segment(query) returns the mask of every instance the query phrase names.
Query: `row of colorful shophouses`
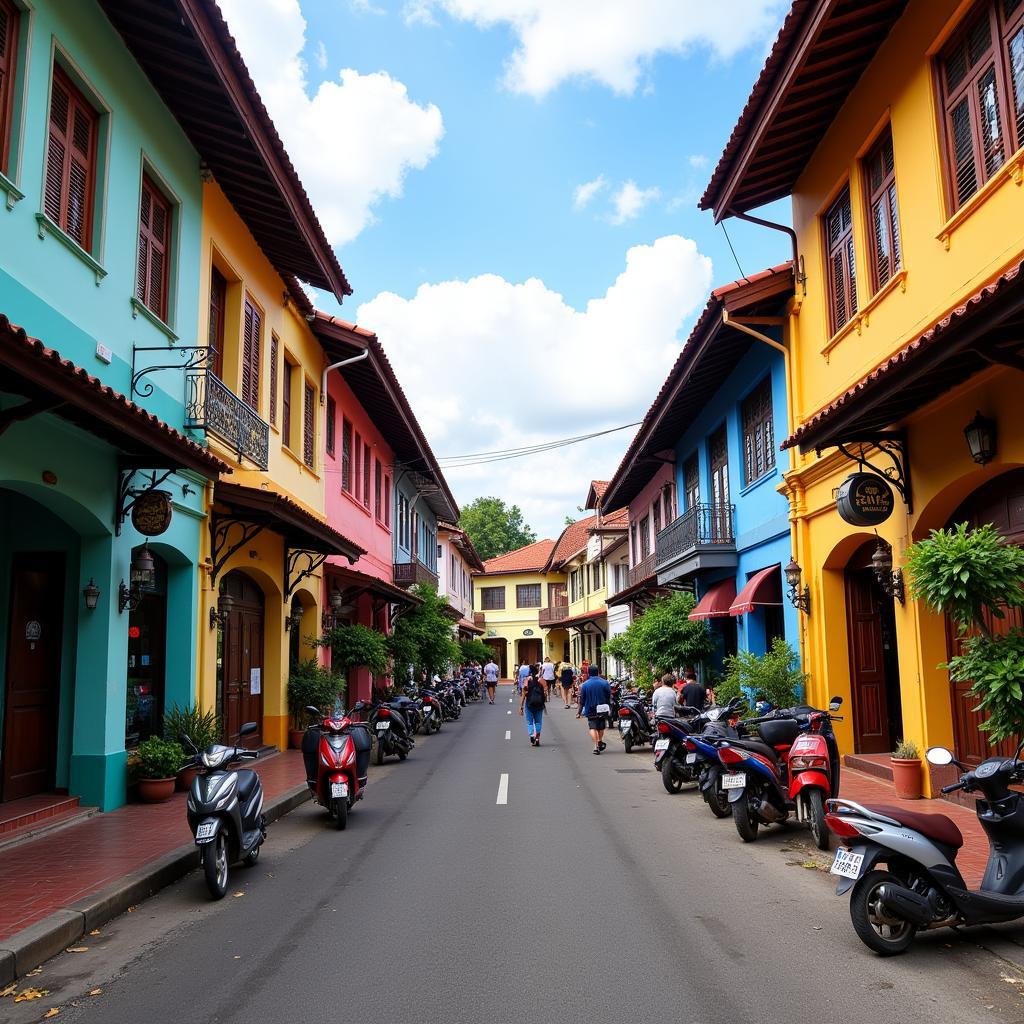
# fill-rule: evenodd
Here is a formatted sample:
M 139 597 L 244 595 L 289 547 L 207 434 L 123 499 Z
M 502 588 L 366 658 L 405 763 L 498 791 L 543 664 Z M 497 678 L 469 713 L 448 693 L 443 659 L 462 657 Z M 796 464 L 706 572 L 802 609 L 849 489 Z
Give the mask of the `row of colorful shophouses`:
M 719 642 L 719 658 L 738 649 L 762 654 L 775 636 L 784 638 L 800 655 L 810 702 L 821 707 L 835 694 L 845 700 L 845 720 L 836 727 L 844 753 L 890 753 L 898 739 L 951 746 L 969 764 L 989 755 L 967 683 L 953 685 L 942 665 L 954 649 L 956 631 L 909 594 L 902 567 L 908 544 L 952 523 L 994 524 L 1012 544 L 1024 539 L 1024 0 L 795 0 L 699 204 L 719 222 L 736 217 L 785 235 L 793 259 L 715 290 L 610 481 L 594 481 L 585 505 L 593 514 L 550 539 L 490 561 L 477 581 L 477 615 L 488 641 L 507 662 L 546 655 L 622 670 L 602 656 L 602 644 L 671 589 L 690 589 Z M 781 203 L 788 198 L 792 228 L 775 223 Z
M 454 630 L 473 634 L 470 574 L 481 563 L 458 523 L 459 510 L 375 333 L 315 310 L 300 280 L 341 302 L 352 291 L 213 0 L 0 0 L 0 721 L 0 803 L 61 789 L 105 810 L 125 802 L 129 750 L 161 728 L 161 716 L 175 704 L 217 709 L 228 739 L 247 721 L 257 721 L 262 745 L 286 745 L 288 666 L 319 654 L 309 643 L 333 623 L 359 623 L 383 630 L 416 600 L 411 584 L 432 583 L 447 600 Z M 349 677 L 349 699 L 370 696 L 370 676 L 357 668 Z

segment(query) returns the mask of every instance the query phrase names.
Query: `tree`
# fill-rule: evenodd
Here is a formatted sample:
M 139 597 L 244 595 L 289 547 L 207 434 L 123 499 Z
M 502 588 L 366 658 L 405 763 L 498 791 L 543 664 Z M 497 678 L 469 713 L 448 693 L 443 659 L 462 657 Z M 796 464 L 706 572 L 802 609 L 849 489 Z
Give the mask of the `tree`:
M 725 675 L 715 689 L 716 700 L 721 704 L 746 694 L 754 701 L 766 700 L 775 708 L 793 707 L 806 681 L 806 675 L 800 670 L 798 655 L 783 638 L 777 637 L 772 641 L 770 650 L 760 657 L 749 651 L 742 651 L 725 659 Z
M 971 693 L 980 700 L 975 710 L 987 715 L 979 728 L 989 733 L 990 744 L 1024 733 L 1024 629 L 1014 626 L 1002 633 L 992 628 L 992 619 L 1005 619 L 1007 610 L 1024 607 L 1024 550 L 1007 543 L 991 523 L 972 530 L 964 522 L 951 529 L 932 530 L 929 538 L 912 544 L 906 553 L 912 597 L 923 599 L 935 612 L 944 613 L 957 625 L 961 639 L 961 652 L 939 667 L 948 669 L 953 682 L 972 682 Z
M 438 596 L 435 587 L 419 583 L 411 589 L 411 593 L 420 598 L 420 603 L 403 613 L 398 619 L 388 640 L 389 649 L 394 659 L 396 683 L 405 677 L 407 667 L 411 665 L 415 674 L 425 671 L 429 676 L 444 671 L 460 657 L 459 647 L 453 636 L 451 619 L 445 614 L 446 602 Z
M 490 559 L 536 541 L 536 533 L 523 521 L 523 514 L 518 505 L 506 506 L 502 499 L 489 496 L 476 498 L 462 509 L 460 525 L 469 536 L 482 560 Z
M 488 662 L 492 655 L 491 648 L 477 637 L 462 639 L 459 643 L 462 663 L 476 662 L 482 665 Z
M 649 683 L 654 675 L 699 662 L 714 652 L 715 644 L 710 628 L 704 620 L 690 620 L 688 616 L 695 606 L 695 598 L 687 593 L 677 593 L 656 601 L 622 633 L 609 640 L 604 647 L 605 653 L 629 664 L 638 683 Z
M 330 648 L 332 655 L 331 664 L 335 671 L 345 672 L 354 667 L 365 667 L 376 676 L 386 675 L 390 669 L 390 662 L 386 638 L 383 634 L 364 625 L 339 624 L 326 631 L 320 639 L 319 645 Z

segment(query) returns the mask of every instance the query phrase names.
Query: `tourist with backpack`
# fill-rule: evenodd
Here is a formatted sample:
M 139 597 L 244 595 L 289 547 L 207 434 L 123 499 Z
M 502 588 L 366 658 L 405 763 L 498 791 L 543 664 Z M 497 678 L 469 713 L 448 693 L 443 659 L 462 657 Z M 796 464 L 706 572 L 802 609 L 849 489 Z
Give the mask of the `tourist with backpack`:
M 525 719 L 532 746 L 539 748 L 544 708 L 547 701 L 547 688 L 545 683 L 540 677 L 538 666 L 531 666 L 523 686 L 520 713 Z

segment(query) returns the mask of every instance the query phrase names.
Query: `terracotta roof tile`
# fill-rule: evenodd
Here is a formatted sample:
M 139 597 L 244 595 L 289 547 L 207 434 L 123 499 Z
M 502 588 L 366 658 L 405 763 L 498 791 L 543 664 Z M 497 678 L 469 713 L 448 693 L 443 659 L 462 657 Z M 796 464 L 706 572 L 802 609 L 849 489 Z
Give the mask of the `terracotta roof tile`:
M 544 569 L 556 542 L 551 539 L 543 539 L 496 557 L 484 561 L 484 575 L 532 571 L 539 572 Z
M 589 536 L 589 529 L 598 522 L 596 514 L 566 526 L 551 552 L 547 568 L 555 568 L 580 551 L 586 548 Z

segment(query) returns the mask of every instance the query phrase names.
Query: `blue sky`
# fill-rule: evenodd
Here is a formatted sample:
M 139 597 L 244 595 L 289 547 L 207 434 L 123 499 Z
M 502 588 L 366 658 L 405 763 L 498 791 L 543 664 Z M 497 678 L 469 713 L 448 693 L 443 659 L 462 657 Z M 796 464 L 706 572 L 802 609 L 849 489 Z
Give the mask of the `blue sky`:
M 777 0 L 722 0 L 716 8 L 689 0 L 630 0 L 628 20 L 619 0 L 223 0 L 226 17 L 356 291 L 340 312 L 379 332 L 439 457 L 529 444 L 629 422 L 643 415 L 706 298 L 708 287 L 740 276 L 723 234 L 695 205 L 761 66 L 786 6 Z M 629 431 L 544 456 L 448 473 L 460 502 L 490 492 L 521 504 L 540 535 L 553 534 L 583 500 L 588 479 L 611 476 L 631 435 Z M 750 273 L 788 257 L 786 237 L 733 220 L 727 226 L 744 272 Z M 584 205 L 573 200 L 587 182 L 593 197 Z M 769 215 L 786 220 L 789 208 L 781 203 Z

